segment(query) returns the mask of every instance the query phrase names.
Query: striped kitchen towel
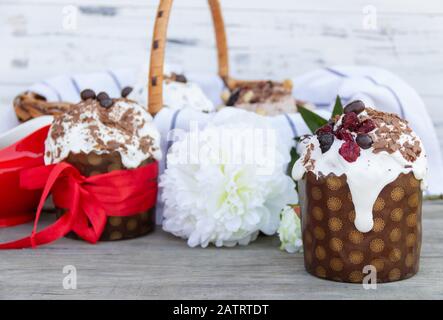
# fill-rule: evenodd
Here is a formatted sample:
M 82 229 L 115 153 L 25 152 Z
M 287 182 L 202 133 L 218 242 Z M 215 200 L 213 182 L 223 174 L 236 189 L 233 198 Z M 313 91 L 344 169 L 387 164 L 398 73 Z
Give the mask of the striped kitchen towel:
M 397 113 L 409 121 L 410 125 L 421 138 L 425 146 L 429 163 L 429 184 L 428 195 L 443 195 L 443 164 L 442 155 L 436 132 L 428 112 L 423 101 L 414 89 L 397 76 L 385 70 L 374 67 L 352 66 L 337 66 L 316 70 L 293 78 L 294 88 L 293 93 L 298 99 L 311 102 L 317 107 L 322 116 L 329 117 L 337 93 L 345 103 L 357 99 L 363 100 L 366 105 L 373 106 L 385 111 Z M 44 96 L 50 101 L 63 101 L 74 102 L 79 101 L 79 92 L 87 87 L 97 91 L 105 91 L 114 97 L 120 96 L 121 89 L 126 86 L 136 86 L 140 80 L 137 71 L 133 70 L 123 69 L 79 75 L 54 77 L 35 84 L 28 88 Z M 155 122 L 162 134 L 162 148 L 165 153 L 170 145 L 166 140 L 168 132 L 172 129 L 181 129 L 188 130 L 191 121 L 197 121 L 203 126 L 216 114 L 206 114 L 189 109 L 185 110 L 175 110 L 164 108 L 155 118 Z M 299 114 L 287 114 L 269 119 L 280 134 L 282 143 L 290 145 L 295 137 L 309 132 Z M 221 103 L 220 94 L 223 88 L 223 83 L 216 75 L 208 74 L 196 74 L 184 71 L 188 79 L 199 84 L 209 98 L 217 105 Z M 17 125 L 14 115 L 13 107 L 7 107 L 0 122 L 0 136 L 6 131 Z M 227 114 L 239 111 L 230 109 L 223 111 Z M 165 162 L 160 165 L 163 171 Z M 160 222 L 160 209 L 157 222 Z M 217 114 L 218 119 L 224 114 Z M 143 69 L 143 77 L 147 74 Z

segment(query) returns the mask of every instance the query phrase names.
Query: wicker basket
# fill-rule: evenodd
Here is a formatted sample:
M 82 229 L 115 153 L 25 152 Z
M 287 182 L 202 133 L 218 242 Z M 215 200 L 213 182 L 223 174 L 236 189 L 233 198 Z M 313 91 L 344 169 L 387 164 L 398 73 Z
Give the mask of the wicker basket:
M 163 107 L 163 100 L 164 62 L 167 31 L 170 13 L 173 4 L 173 0 L 160 0 L 156 19 L 152 44 L 149 77 L 149 110 L 151 114 L 155 114 Z M 254 87 L 265 82 L 264 80 L 258 81 L 232 79 L 229 75 L 229 71 L 228 50 L 226 33 L 219 0 L 208 0 L 214 25 L 218 56 L 218 73 L 225 84 L 229 91 L 233 91 L 237 88 Z M 48 102 L 45 97 L 33 92 L 24 92 L 15 98 L 13 104 L 18 119 L 22 122 L 44 115 L 56 115 L 64 112 L 73 106 L 75 103 L 67 102 Z M 288 81 L 278 82 L 272 81 L 273 85 L 284 87 L 288 88 Z M 306 102 L 296 100 L 297 105 L 304 105 Z
M 163 106 L 163 91 L 165 48 L 167 40 L 167 32 L 170 14 L 173 2 L 173 0 L 160 0 L 156 18 L 151 50 L 150 66 L 148 86 L 149 88 L 149 96 L 148 98 L 149 112 L 154 115 L 160 111 Z M 226 35 L 224 22 L 220 5 L 219 0 L 208 0 L 214 26 L 217 47 L 218 67 L 218 74 L 231 92 L 237 88 L 248 87 L 253 87 L 266 81 L 260 80 L 256 81 L 235 79 L 229 76 L 229 65 L 227 39 Z M 273 85 L 288 87 L 288 80 L 281 82 L 276 82 L 272 81 Z M 297 105 L 305 103 L 301 101 L 296 101 Z

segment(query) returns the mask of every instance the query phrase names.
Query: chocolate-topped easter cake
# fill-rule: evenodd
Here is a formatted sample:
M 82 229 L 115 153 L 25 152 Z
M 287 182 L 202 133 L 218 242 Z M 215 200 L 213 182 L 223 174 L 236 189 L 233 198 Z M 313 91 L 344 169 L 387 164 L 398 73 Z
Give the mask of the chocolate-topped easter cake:
M 164 96 L 164 103 L 167 107 L 175 110 L 182 109 L 191 109 L 205 113 L 215 112 L 215 106 L 196 83 L 188 81 L 186 75 L 173 73 L 165 75 L 165 80 L 163 84 Z
M 188 80 L 188 79 L 185 75 L 172 72 L 164 74 L 163 89 L 163 103 L 166 108 L 174 110 L 189 109 L 200 112 L 206 113 L 215 112 L 215 105 L 205 94 L 201 88 L 197 83 Z M 147 105 L 148 90 L 145 73 L 143 75 L 137 83 L 134 90 L 128 97 L 133 100 L 134 100 L 143 105 Z
M 56 116 L 68 111 L 76 104 L 72 102 L 62 101 L 48 101 L 47 98 L 40 94 L 31 91 L 27 91 L 15 97 L 13 104 L 16 115 L 20 122 L 24 122 L 42 116 L 49 115 Z M 121 97 L 125 98 L 132 92 L 132 87 L 124 87 L 121 92 Z M 92 90 L 85 90 L 81 93 L 87 96 L 91 94 Z
M 106 93 L 102 92 L 97 95 L 91 90 L 82 91 L 83 100 L 69 110 L 56 116 L 50 129 L 46 143 L 45 163 L 49 165 L 64 161 L 70 163 L 79 170 L 81 174 L 87 177 L 119 170 L 134 169 L 161 158 L 161 153 L 159 145 L 160 136 L 158 131 L 153 124 L 152 118 L 144 108 L 133 101 L 126 98 L 111 99 Z M 155 224 L 154 209 L 129 217 L 110 217 L 100 240 L 116 240 L 136 237 L 151 231 Z
M 71 108 L 74 104 L 66 102 L 48 102 L 46 98 L 43 96 L 34 92 L 27 91 L 17 96 L 14 100 L 13 104 L 15 112 L 20 122 L 25 122 L 34 118 L 39 117 L 45 115 L 57 115 L 65 112 Z
M 272 116 L 284 113 L 295 113 L 297 110 L 297 103 L 292 94 L 292 83 L 289 79 L 283 82 L 266 81 L 246 82 L 240 82 L 225 98 L 225 102 L 226 106 L 233 106 L 264 115 Z
M 343 115 L 337 116 L 310 136 L 304 138 L 298 146 L 301 156 L 294 166 L 292 174 L 294 179 L 299 181 L 300 202 L 301 206 L 305 264 L 307 271 L 319 277 L 346 282 L 361 282 L 371 266 L 376 270 L 378 282 L 394 281 L 410 277 L 418 271 L 421 242 L 421 221 L 422 191 L 425 186 L 425 179 L 427 171 L 427 161 L 422 142 L 405 121 L 395 114 L 380 111 L 367 107 L 360 101 L 355 101 L 345 107 Z

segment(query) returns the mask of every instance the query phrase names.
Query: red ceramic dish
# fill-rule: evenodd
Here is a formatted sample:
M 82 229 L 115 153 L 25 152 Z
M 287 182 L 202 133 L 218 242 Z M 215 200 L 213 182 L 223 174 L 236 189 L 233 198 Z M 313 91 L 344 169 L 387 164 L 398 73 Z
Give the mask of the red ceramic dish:
M 0 227 L 6 227 L 21 224 L 32 220 L 41 195 L 41 191 L 33 191 L 25 190 L 20 187 L 20 172 L 24 169 L 44 165 L 43 157 L 44 155 L 44 142 L 48 133 L 49 127 L 44 127 L 16 143 L 0 151 Z

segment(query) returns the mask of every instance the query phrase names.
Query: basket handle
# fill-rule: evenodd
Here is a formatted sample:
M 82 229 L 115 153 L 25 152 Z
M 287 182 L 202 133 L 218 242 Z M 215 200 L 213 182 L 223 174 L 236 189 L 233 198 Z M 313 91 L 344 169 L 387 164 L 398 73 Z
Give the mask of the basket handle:
M 167 36 L 167 31 L 172 4 L 174 0 L 160 0 L 155 23 L 151 49 L 150 66 L 148 86 L 148 108 L 150 113 L 154 115 L 160 111 L 163 106 L 163 79 L 165 51 Z M 225 83 L 229 83 L 229 70 L 227 42 L 223 17 L 222 16 L 219 0 L 208 0 L 212 16 L 215 32 L 218 56 L 218 73 Z

